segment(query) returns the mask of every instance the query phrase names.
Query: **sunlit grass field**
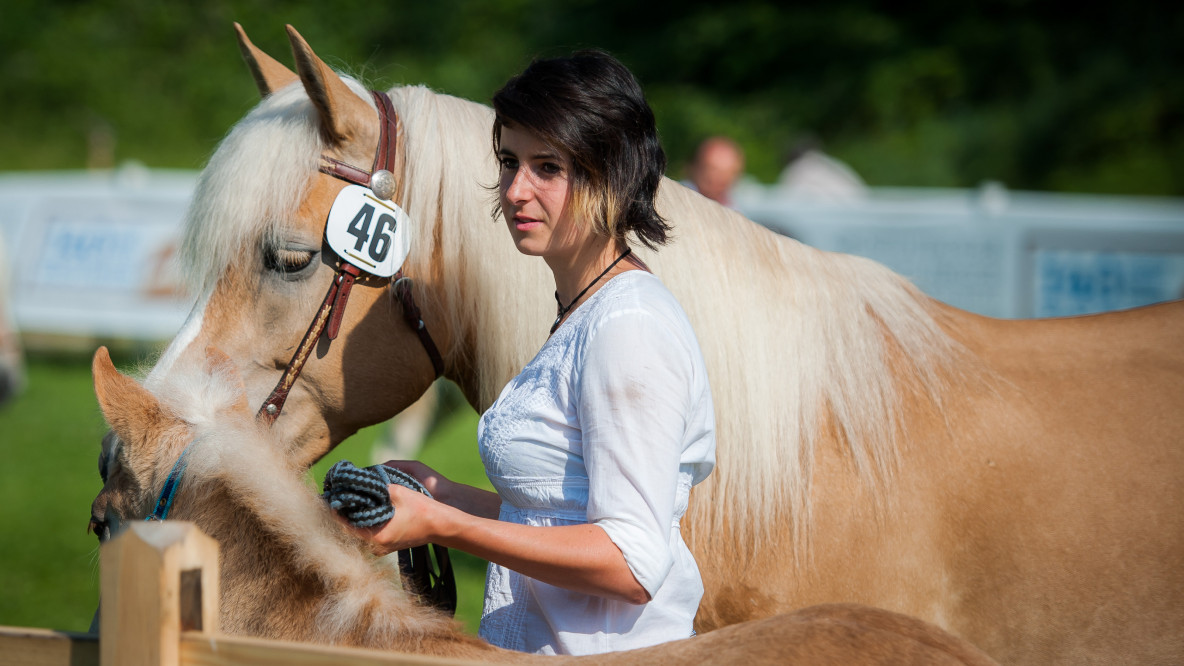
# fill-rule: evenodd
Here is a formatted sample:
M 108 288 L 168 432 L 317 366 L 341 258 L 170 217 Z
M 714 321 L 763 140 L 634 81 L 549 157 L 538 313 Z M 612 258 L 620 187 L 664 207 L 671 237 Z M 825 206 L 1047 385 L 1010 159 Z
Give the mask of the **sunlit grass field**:
M 0 625 L 40 627 L 71 631 L 87 631 L 97 605 L 99 581 L 97 539 L 86 531 L 90 503 L 101 488 L 97 465 L 100 439 L 106 428 L 92 391 L 89 356 L 36 354 L 29 357 L 27 390 L 15 401 L 0 410 Z M 419 459 L 457 480 L 489 488 L 475 445 L 477 414 L 457 397 L 453 386 L 445 386 L 444 406 Z M 451 551 L 460 594 L 458 616 L 474 634 L 480 616 L 486 562 L 462 553 Z M 384 423 L 356 433 L 309 472 L 318 484 L 331 464 L 346 457 L 361 466 L 370 464 L 372 443 L 383 434 Z M 114 358 L 118 367 L 127 373 L 136 365 L 135 358 Z

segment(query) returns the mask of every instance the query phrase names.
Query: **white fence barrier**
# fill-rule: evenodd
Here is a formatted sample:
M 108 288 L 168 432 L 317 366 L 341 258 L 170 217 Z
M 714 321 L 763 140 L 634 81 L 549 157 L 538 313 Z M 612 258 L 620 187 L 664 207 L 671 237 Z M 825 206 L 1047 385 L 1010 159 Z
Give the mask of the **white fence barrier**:
M 1011 318 L 1076 314 L 1136 306 L 1184 296 L 1184 200 L 1018 193 L 996 188 L 968 190 L 872 189 L 867 196 L 839 202 L 814 201 L 771 187 L 747 186 L 736 192 L 737 207 L 755 221 L 820 248 L 868 256 L 913 279 L 928 294 L 962 308 L 992 316 Z M 14 291 L 11 307 L 18 326 L 24 331 L 156 341 L 169 339 L 183 323 L 194 297 L 184 291 L 174 264 L 184 213 L 196 182 L 196 172 L 125 167 L 113 172 L 43 172 L 0 175 L 0 232 L 7 240 Z
M 43 172 L 0 176 L 0 232 L 6 236 L 13 289 L 11 309 L 21 331 L 145 340 L 168 340 L 178 331 L 194 300 L 184 292 L 175 263 L 184 213 L 196 182 L 196 172 L 155 170 L 127 167 L 114 172 Z
M 1017 318 L 1076 315 L 1138 306 L 1184 297 L 1184 200 L 1178 199 L 1010 192 L 996 185 L 974 190 L 874 189 L 865 197 L 825 202 L 788 196 L 776 188 L 744 188 L 737 193 L 737 207 L 753 220 L 821 249 L 867 256 L 910 278 L 927 294 L 961 308 L 994 317 Z

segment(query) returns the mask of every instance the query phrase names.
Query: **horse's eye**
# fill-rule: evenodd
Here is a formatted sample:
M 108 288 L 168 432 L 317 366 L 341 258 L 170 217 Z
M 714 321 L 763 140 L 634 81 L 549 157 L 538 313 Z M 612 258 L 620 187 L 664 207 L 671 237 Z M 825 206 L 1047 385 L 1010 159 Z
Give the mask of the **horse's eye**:
M 271 271 L 284 274 L 300 272 L 311 264 L 316 253 L 311 250 L 286 248 L 266 248 L 264 252 L 264 263 L 266 268 Z

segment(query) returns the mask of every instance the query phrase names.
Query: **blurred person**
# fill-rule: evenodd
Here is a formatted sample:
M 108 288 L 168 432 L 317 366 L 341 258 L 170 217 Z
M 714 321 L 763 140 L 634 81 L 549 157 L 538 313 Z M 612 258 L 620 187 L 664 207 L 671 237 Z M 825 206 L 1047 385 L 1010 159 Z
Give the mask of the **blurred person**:
M 732 207 L 731 194 L 732 188 L 743 172 L 745 163 L 744 153 L 736 142 L 726 136 L 712 136 L 701 142 L 688 169 L 688 179 L 685 184 L 708 198 L 726 206 Z
M 784 192 L 793 196 L 821 201 L 837 202 L 863 198 L 867 193 L 867 186 L 857 173 L 845 163 L 825 153 L 816 139 L 806 138 L 790 151 L 787 162 L 778 179 L 778 185 Z
M 0 407 L 16 397 L 23 391 L 25 381 L 24 358 L 20 339 L 12 312 L 12 294 L 10 289 L 8 255 L 2 234 L 0 236 Z

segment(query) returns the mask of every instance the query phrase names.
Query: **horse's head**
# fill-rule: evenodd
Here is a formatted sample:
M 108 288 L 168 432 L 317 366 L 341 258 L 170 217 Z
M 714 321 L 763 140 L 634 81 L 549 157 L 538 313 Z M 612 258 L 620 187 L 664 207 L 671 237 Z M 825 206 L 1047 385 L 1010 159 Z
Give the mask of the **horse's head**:
M 293 29 L 288 29 L 298 71 L 293 72 L 253 46 L 239 27 L 240 46 L 264 99 L 227 135 L 202 174 L 188 216 L 182 255 L 202 298 L 149 377 L 148 385 L 188 364 L 201 361 L 206 346 L 216 345 L 233 359 L 252 405 L 260 406 L 286 369 L 342 263 L 325 241 L 326 218 L 337 196 L 349 183 L 318 171 L 328 158 L 369 170 L 381 135 L 375 102 L 361 85 L 332 71 Z M 392 295 L 390 278 L 363 275 L 352 288 L 337 340 L 319 336 L 275 426 L 278 436 L 307 465 L 361 427 L 387 419 L 422 395 L 437 374 L 415 330 L 405 321 L 401 301 Z M 448 327 L 424 295 L 438 278 L 417 237 L 431 233 L 416 226 L 433 222 L 432 215 L 413 212 L 409 232 L 414 236 L 404 273 L 415 280 L 412 294 L 418 298 L 428 330 L 447 359 L 450 340 Z M 408 189 L 403 179 L 405 137 L 399 134 L 394 162 L 395 190 L 392 200 L 410 212 L 425 207 Z
M 150 392 L 133 379 L 120 373 L 113 365 L 105 347 L 95 353 L 92 369 L 95 392 L 102 411 L 112 431 L 103 441 L 98 466 L 105 485 L 92 504 L 90 528 L 103 542 L 118 532 L 128 520 L 141 520 L 150 515 L 173 467 L 187 446 L 216 431 L 221 433 L 230 428 L 250 430 L 259 428 L 247 403 L 242 384 L 230 359 L 216 349 L 208 349 L 205 363 L 188 374 L 175 374 L 158 386 L 159 395 Z

